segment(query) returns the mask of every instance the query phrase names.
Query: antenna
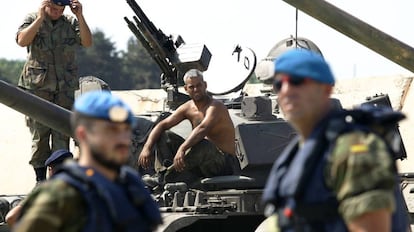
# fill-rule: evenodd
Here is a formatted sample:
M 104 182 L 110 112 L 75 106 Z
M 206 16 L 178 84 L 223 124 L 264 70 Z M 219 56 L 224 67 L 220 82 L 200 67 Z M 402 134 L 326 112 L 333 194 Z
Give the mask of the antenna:
M 296 16 L 294 17 L 296 17 L 295 26 L 295 38 L 296 44 L 295 42 L 296 49 L 298 46 L 298 42 L 297 38 L 298 39 L 297 35 L 298 31 L 298 8 L 295 8 L 296 12 Z

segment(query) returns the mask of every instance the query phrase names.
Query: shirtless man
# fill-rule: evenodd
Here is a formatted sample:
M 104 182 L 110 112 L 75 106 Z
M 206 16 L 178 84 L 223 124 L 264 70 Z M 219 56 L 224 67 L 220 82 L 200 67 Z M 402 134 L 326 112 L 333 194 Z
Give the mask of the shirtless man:
M 235 155 L 235 130 L 226 106 L 221 102 L 212 98 L 207 93 L 207 83 L 204 81 L 202 72 L 195 69 L 190 69 L 184 76 L 184 87 L 191 99 L 182 105 L 171 115 L 157 124 L 151 132 L 138 158 L 138 163 L 145 169 L 149 168 L 152 160 L 153 148 L 166 131 L 186 119 L 190 121 L 193 129 L 190 135 L 179 146 L 173 158 L 173 164 L 167 169 L 164 182 L 173 182 L 182 181 L 188 184 L 203 177 L 207 177 L 236 174 L 241 169 Z M 157 158 L 160 163 L 164 163 L 169 157 Z

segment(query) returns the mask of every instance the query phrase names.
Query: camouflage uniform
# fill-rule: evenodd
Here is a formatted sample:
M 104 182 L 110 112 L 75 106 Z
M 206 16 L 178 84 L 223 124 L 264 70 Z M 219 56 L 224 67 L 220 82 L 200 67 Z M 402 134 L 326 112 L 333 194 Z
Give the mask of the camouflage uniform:
M 53 22 L 46 17 L 32 43 L 27 48 L 28 56 L 21 75 L 19 79 L 18 85 L 28 91 L 44 99 L 59 105 L 67 109 L 71 109 L 74 98 L 74 91 L 78 86 L 76 55 L 76 50 L 81 43 L 80 38 L 79 24 L 75 17 L 64 15 L 57 20 Z M 35 168 L 44 167 L 44 162 L 50 155 L 52 151 L 59 149 L 69 149 L 69 137 L 51 129 L 29 118 L 28 123 L 32 136 L 32 157 L 29 163 Z M 32 13 L 27 15 L 22 24 L 18 29 L 18 33 L 31 24 L 37 18 L 37 13 Z M 49 137 L 52 136 L 52 148 L 49 147 Z
M 173 168 L 168 168 L 168 169 L 165 175 L 165 182 L 169 183 L 182 181 L 186 183 L 191 183 L 203 177 L 210 177 L 222 175 L 230 175 L 234 173 L 234 166 L 236 166 L 232 159 L 233 155 L 227 154 L 218 149 L 214 144 L 207 140 L 203 139 L 187 151 L 184 159 L 185 165 L 183 172 L 178 172 Z M 156 163 L 165 164 L 165 160 L 168 160 L 171 164 L 178 148 L 185 140 L 172 132 L 168 132 L 162 135 L 157 145 L 161 151 L 166 149 L 162 149 L 163 144 L 167 144 L 168 148 L 171 152 L 169 153 L 157 152 Z
M 87 220 L 87 211 L 83 210 L 86 206 L 82 196 L 75 188 L 67 184 L 62 180 L 57 180 L 55 181 L 48 181 L 34 189 L 28 197 L 22 202 L 22 211 L 21 215 L 24 215 L 18 223 L 14 231 L 51 231 L 74 232 L 81 231 Z
M 354 132 L 342 135 L 336 141 L 335 146 L 326 166 L 326 183 L 335 191 L 339 204 L 339 211 L 345 221 L 348 222 L 356 217 L 368 212 L 380 209 L 386 209 L 395 210 L 395 203 L 393 191 L 396 181 L 396 171 L 394 162 L 386 147 L 384 141 L 372 133 L 368 134 L 361 132 Z

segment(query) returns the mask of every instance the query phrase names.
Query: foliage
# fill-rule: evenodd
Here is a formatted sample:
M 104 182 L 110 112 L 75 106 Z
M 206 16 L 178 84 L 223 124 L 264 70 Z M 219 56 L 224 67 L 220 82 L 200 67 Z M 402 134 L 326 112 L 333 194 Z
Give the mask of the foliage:
M 19 76 L 24 65 L 24 61 L 18 60 L 12 60 L 0 59 L 0 79 L 12 84 L 17 85 Z
M 96 30 L 93 34 L 93 43 L 92 47 L 88 48 L 81 48 L 78 52 L 78 64 L 79 70 L 78 74 L 80 77 L 85 76 L 95 76 L 103 80 L 108 83 L 111 89 L 122 89 L 130 83 L 121 83 L 121 72 L 120 68 L 121 60 L 118 56 L 118 52 L 116 51 L 114 43 L 110 39 L 106 38 L 104 33 L 100 30 Z
M 127 45 L 127 51 L 122 51 L 120 52 L 116 50 L 114 44 L 110 39 L 106 37 L 104 33 L 98 29 L 93 34 L 94 41 L 92 47 L 84 49 L 85 48 L 80 49 L 78 54 L 79 68 L 79 76 L 95 76 L 105 81 L 109 85 L 111 89 L 118 90 L 142 89 L 147 88 L 159 88 L 159 78 L 160 72 L 157 66 L 140 43 L 134 38 L 130 38 Z
M 261 83 L 261 82 L 257 77 L 254 72 L 250 75 L 248 82 L 248 83 L 253 84 Z
M 148 53 L 142 45 L 138 40 L 134 38 L 129 38 L 127 45 L 127 51 L 122 53 L 122 71 L 124 75 L 125 79 L 132 80 L 131 86 L 135 89 L 146 88 L 160 88 L 160 79 L 161 71 L 156 63 L 152 59 Z

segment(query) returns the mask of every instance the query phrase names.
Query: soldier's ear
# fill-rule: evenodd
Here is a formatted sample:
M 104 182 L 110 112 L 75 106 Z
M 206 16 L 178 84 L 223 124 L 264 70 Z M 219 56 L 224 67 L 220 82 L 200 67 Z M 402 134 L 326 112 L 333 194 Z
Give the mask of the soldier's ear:
M 326 94 L 331 95 L 331 94 L 333 90 L 333 86 L 331 85 L 325 85 L 326 87 L 325 86 Z
M 75 137 L 79 142 L 85 140 L 86 136 L 86 127 L 81 125 L 82 126 L 78 126 L 75 130 L 74 137 L 75 135 Z

